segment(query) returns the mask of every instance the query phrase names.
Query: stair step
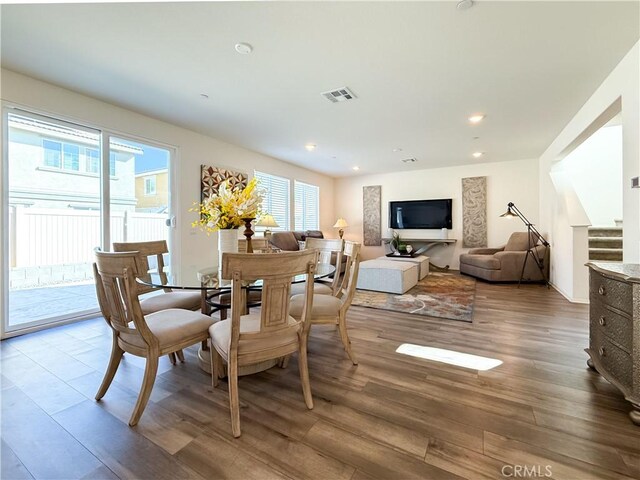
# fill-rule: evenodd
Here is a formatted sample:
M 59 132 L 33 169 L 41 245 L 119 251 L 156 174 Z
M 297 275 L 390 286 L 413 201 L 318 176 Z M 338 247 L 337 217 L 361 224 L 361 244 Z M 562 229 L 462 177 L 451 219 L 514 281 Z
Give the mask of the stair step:
M 601 260 L 622 261 L 623 255 L 623 249 L 598 248 L 589 248 L 589 260 Z
M 589 248 L 608 248 L 621 249 L 623 245 L 623 239 L 620 237 L 589 237 Z
M 623 237 L 623 231 L 622 227 L 590 227 L 588 230 L 588 237 Z

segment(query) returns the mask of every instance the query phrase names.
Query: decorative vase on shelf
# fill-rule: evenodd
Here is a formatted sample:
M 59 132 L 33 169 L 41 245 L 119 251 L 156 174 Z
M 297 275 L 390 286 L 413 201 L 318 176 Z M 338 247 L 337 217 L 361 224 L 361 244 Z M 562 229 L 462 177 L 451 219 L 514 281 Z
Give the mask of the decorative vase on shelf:
M 222 267 L 222 257 L 223 253 L 238 253 L 238 228 L 232 228 L 230 229 L 221 229 L 217 231 L 218 235 L 218 268 L 221 269 Z

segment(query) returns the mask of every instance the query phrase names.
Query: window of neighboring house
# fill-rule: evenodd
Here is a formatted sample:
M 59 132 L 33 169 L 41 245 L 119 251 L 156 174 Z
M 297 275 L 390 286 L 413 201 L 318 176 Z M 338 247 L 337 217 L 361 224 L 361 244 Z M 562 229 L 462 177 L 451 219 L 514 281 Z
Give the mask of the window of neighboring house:
M 43 140 L 44 165 L 48 167 L 61 168 L 62 148 L 62 143 L 48 140 Z
M 295 180 L 294 185 L 295 211 L 295 230 L 319 230 L 319 187 L 301 182 Z
M 271 230 L 289 230 L 290 206 L 290 183 L 289 179 L 261 172 L 255 171 L 255 175 L 259 182 L 260 188 L 264 191 L 264 195 L 262 207 L 263 211 L 272 215 L 280 227 L 274 228 Z
M 85 167 L 87 172 L 98 174 L 99 172 L 100 158 L 99 151 L 95 149 L 87 148 L 85 150 Z
M 63 169 L 68 170 L 79 171 L 79 164 L 80 166 L 79 158 L 80 148 L 76 145 L 68 144 L 64 143 L 63 146 Z
M 155 195 L 156 193 L 156 176 L 154 175 L 155 176 L 144 177 L 144 194 L 147 195 Z
M 109 171 L 110 176 L 115 176 L 116 174 L 116 155 L 114 152 L 110 152 L 109 165 Z

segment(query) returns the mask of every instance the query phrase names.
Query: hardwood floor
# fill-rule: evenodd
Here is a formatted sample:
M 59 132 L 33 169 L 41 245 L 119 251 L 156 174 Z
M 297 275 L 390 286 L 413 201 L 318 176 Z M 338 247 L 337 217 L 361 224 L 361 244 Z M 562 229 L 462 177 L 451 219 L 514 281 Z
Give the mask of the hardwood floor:
M 208 377 L 197 367 L 195 348 L 185 351 L 187 363 L 173 366 L 163 357 L 149 404 L 137 428 L 126 426 L 143 376 L 144 361 L 127 354 L 110 389 L 100 403 L 93 400 L 109 358 L 110 334 L 102 318 L 4 341 L 0 344 L 2 364 L 2 479 L 43 478 L 142 478 L 146 479 L 211 478 L 264 479 L 274 478 L 365 479 L 517 478 L 514 468 L 521 467 L 519 478 L 543 477 L 548 473 L 559 479 L 601 479 L 640 478 L 640 429 L 628 419 L 629 405 L 614 387 L 586 367 L 588 335 L 587 306 L 570 304 L 555 291 L 536 285 L 494 285 L 478 282 L 473 324 L 356 307 L 348 313 L 351 341 L 360 364 L 353 367 L 342 348 L 338 331 L 331 327 L 313 327 L 309 348 L 309 366 L 315 409 L 305 408 L 295 356 L 286 369 L 275 368 L 240 380 L 242 436 L 235 440 L 231 433 L 226 380 L 213 392 Z M 503 365 L 480 372 L 394 353 L 398 345 L 407 342 L 502 359 Z

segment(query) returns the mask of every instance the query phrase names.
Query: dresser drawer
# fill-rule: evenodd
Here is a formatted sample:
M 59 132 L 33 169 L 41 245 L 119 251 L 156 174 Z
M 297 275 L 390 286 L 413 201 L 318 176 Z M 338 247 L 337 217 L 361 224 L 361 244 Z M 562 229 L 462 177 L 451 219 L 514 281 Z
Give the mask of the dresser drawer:
M 591 270 L 590 279 L 590 302 L 595 304 L 602 303 L 609 305 L 631 315 L 632 313 L 632 284 L 626 283 L 605 277 L 597 272 Z
M 593 331 L 598 331 L 622 347 L 629 355 L 632 351 L 633 331 L 632 319 L 613 311 L 603 304 L 595 303 L 590 304 L 590 329 Z
M 607 337 L 597 332 L 592 332 L 590 343 L 590 347 L 592 354 L 597 356 L 600 363 L 609 375 L 616 379 L 619 383 L 628 388 L 632 388 L 633 366 L 631 356 L 627 353 L 609 341 Z

